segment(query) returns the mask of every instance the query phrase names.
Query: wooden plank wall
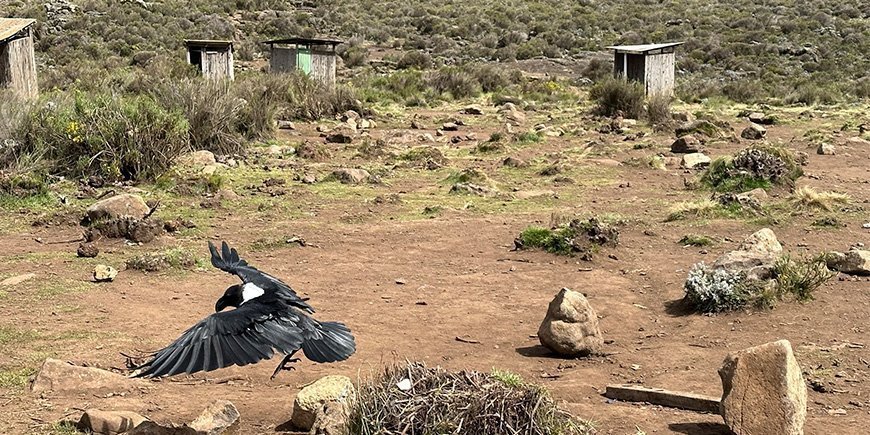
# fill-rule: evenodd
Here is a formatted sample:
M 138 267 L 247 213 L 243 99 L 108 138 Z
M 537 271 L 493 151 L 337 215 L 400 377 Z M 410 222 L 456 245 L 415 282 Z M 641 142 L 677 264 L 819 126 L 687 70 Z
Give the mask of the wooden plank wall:
M 275 73 L 281 73 L 292 72 L 296 70 L 297 50 L 293 48 L 273 47 L 271 51 L 270 66 L 270 72 Z
M 675 65 L 675 55 L 673 52 L 646 56 L 646 68 L 645 75 L 646 91 L 647 95 L 652 95 L 657 94 L 669 96 L 673 96 L 675 79 L 674 75 Z
M 203 51 L 202 58 L 202 72 L 204 76 L 210 79 L 225 79 L 234 80 L 233 61 L 233 56 L 232 51 Z
M 36 98 L 38 94 L 38 87 L 33 40 L 28 31 L 28 36 L 8 41 L 0 45 L 0 88 L 6 88 L 26 98 Z
M 336 80 L 336 55 L 332 52 L 312 50 L 312 78 L 328 85 L 333 85 Z

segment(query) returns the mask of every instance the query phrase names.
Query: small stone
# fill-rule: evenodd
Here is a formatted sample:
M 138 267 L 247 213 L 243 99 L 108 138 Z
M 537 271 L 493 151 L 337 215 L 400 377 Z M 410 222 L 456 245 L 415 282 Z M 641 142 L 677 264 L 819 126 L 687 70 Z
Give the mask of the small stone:
M 768 228 L 764 228 L 747 237 L 739 246 L 738 249 L 743 251 L 754 252 L 771 255 L 778 255 L 783 252 L 783 248 L 773 231 Z
M 524 168 L 530 165 L 526 162 L 518 158 L 508 156 L 504 159 L 502 163 L 504 167 L 519 168 Z
M 835 149 L 834 145 L 826 143 L 823 143 L 818 146 L 817 150 L 817 154 L 822 155 L 835 155 Z
M 22 283 L 36 277 L 35 273 L 28 273 L 19 275 L 8 278 L 0 282 L 0 287 L 10 286 L 14 286 Z
M 711 158 L 702 153 L 691 153 L 683 155 L 680 164 L 683 168 L 690 169 L 699 168 L 708 166 L 712 162 Z
M 412 120 L 410 124 L 410 129 L 425 130 L 426 126 L 420 121 L 416 120 Z
M 692 135 L 687 135 L 677 139 L 672 143 L 671 148 L 671 152 L 681 154 L 686 154 L 697 153 L 701 152 L 701 144 L 699 140 Z
M 461 115 L 462 114 L 471 115 L 483 115 L 483 110 L 480 106 L 476 105 L 469 105 L 460 110 Z
M 582 293 L 563 288 L 550 303 L 545 317 L 538 331 L 538 336 L 542 345 L 561 355 L 568 356 L 587 356 L 600 350 L 603 344 L 603 339 L 599 328 L 597 315 Z
M 806 417 L 807 388 L 800 368 L 794 356 L 790 343 L 786 339 L 736 352 L 728 355 L 719 371 L 723 387 L 723 394 L 720 404 L 720 411 L 727 425 L 736 435 L 767 434 L 801 435 Z
M 238 424 L 240 413 L 231 402 L 224 400 L 217 400 L 209 405 L 196 419 L 189 424 L 189 427 L 195 430 L 198 434 L 213 435 L 218 435 L 233 430 Z
M 327 133 L 325 138 L 328 143 L 332 143 L 347 144 L 352 143 L 355 134 L 354 130 L 347 127 L 341 127 L 341 126 L 334 129 Z
M 297 393 L 291 418 L 291 424 L 302 430 L 310 430 L 315 422 L 316 414 L 326 403 L 333 402 L 349 404 L 354 399 L 355 389 L 349 377 L 337 375 L 328 375 L 305 387 Z
M 752 140 L 758 140 L 763 139 L 766 135 L 766 129 L 760 125 L 751 122 L 750 126 L 746 127 L 741 133 L 741 137 L 745 139 Z
M 287 130 L 296 130 L 295 124 L 293 122 L 286 120 L 279 120 L 278 119 L 277 124 L 278 129 Z
M 453 122 L 447 122 L 442 125 L 441 130 L 446 131 L 457 131 L 459 128 L 458 124 L 457 124 Z
M 100 264 L 95 267 L 93 273 L 94 280 L 97 282 L 109 282 L 113 281 L 118 274 L 117 270 L 110 266 Z
M 776 123 L 776 119 L 775 117 L 758 112 L 753 112 L 748 115 L 748 120 L 753 123 L 761 125 L 772 125 Z
M 95 243 L 91 242 L 83 242 L 78 245 L 77 251 L 77 256 L 84 258 L 92 258 L 96 257 L 99 253 L 99 248 Z
M 304 184 L 315 184 L 317 180 L 315 176 L 311 174 L 308 174 L 304 175 L 301 181 Z
M 77 429 L 84 432 L 103 435 L 114 435 L 132 430 L 147 420 L 140 415 L 129 411 L 104 411 L 97 409 L 87 409 L 77 424 Z
M 451 194 L 468 194 L 480 196 L 486 196 L 492 194 L 492 190 L 487 187 L 471 183 L 455 183 L 451 188 L 449 192 Z

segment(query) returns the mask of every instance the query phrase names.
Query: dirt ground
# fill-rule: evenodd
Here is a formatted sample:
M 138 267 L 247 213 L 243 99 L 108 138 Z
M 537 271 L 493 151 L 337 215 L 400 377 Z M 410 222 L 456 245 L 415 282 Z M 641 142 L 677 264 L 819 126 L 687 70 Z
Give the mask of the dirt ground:
M 199 207 L 202 197 L 166 194 L 161 216 L 191 218 L 198 228 L 139 246 L 103 240 L 99 258 L 87 260 L 75 257 L 76 243 L 58 243 L 78 238 L 82 230 L 73 222 L 37 227 L 29 223 L 64 207 L 3 209 L 1 242 L 0 279 L 33 271 L 37 277 L 18 286 L 0 289 L 1 433 L 54 433 L 58 421 L 77 418 L 87 408 L 132 410 L 160 422 L 188 422 L 214 399 L 230 399 L 241 411 L 241 434 L 268 434 L 284 429 L 298 388 L 329 373 L 364 379 L 388 363 L 415 360 L 452 369 L 507 369 L 546 386 L 563 406 L 578 417 L 593 420 L 601 434 L 727 434 L 721 417 L 646 405 L 612 402 L 602 396 L 606 384 L 627 382 L 718 396 L 722 391 L 717 371 L 728 352 L 780 339 L 791 341 L 806 378 L 821 381 L 829 392 L 809 391 L 806 434 L 860 434 L 870 422 L 870 287 L 868 279 L 840 276 L 823 285 L 810 303 L 784 301 L 771 311 L 752 310 L 709 316 L 686 312 L 679 305 L 687 272 L 695 262 L 711 262 L 759 228 L 770 226 L 793 256 L 847 248 L 870 239 L 862 224 L 870 221 L 870 145 L 848 141 L 858 131 L 839 131 L 846 121 L 868 119 L 867 108 L 852 108 L 804 119 L 795 111 L 781 111 L 786 122 L 769 128 L 769 139 L 810 154 L 800 186 L 849 193 L 853 211 L 835 214 L 844 227 L 819 229 L 811 224 L 825 212 L 787 213 L 777 219 L 694 219 L 664 222 L 674 203 L 709 197 L 709 192 L 687 189 L 683 183 L 696 175 L 670 164 L 663 170 L 620 163 L 668 151 L 673 135 L 636 127 L 650 135 L 630 142 L 621 135 L 596 133 L 594 119 L 582 117 L 587 107 L 553 113 L 533 112 L 521 132 L 541 121 L 550 125 L 581 124 L 585 131 L 520 145 L 492 154 L 471 153 L 475 141 L 434 143 L 450 161 L 446 167 L 432 171 L 394 166 L 381 160 L 356 157 L 361 138 L 350 145 L 330 145 L 334 157 L 320 163 L 287 157 L 285 165 L 259 162 L 226 171 L 226 185 L 243 197 L 212 210 Z M 272 382 L 268 379 L 278 361 L 158 381 L 143 381 L 123 391 L 30 394 L 24 382 L 46 356 L 106 368 L 124 368 L 124 353 L 158 349 L 212 311 L 215 301 L 236 279 L 210 267 L 149 273 L 123 269 L 124 260 L 135 254 L 182 247 L 205 259 L 207 240 L 227 240 L 254 266 L 280 277 L 310 298 L 318 319 L 346 321 L 357 337 L 358 352 L 343 364 L 319 365 L 304 361 Z M 535 335 L 550 301 L 562 286 L 584 292 L 600 316 L 605 356 L 566 360 L 546 353 Z M 623 220 L 618 248 L 603 248 L 591 262 L 531 250 L 513 251 L 513 240 L 527 225 L 549 225 L 552 214 L 617 216 Z M 443 118 L 459 116 L 470 124 L 447 136 L 476 134 L 478 143 L 501 126 L 491 105 L 482 117 L 459 115 L 453 106 L 419 112 L 431 130 L 406 130 L 411 113 L 384 114 L 370 134 L 374 139 L 433 132 Z M 448 195 L 447 175 L 467 167 L 481 168 L 508 195 L 491 198 Z M 303 185 L 296 177 L 309 171 L 322 175 L 339 166 L 372 168 L 381 172 L 382 184 L 350 186 L 332 182 Z M 806 131 L 821 130 L 838 148 L 837 156 L 818 156 Z M 296 144 L 305 138 L 322 143 L 312 125 L 297 125 L 298 131 L 282 132 L 278 144 Z M 93 265 L 102 262 L 122 269 L 113 283 L 90 284 Z M 707 144 L 712 157 L 733 153 L 751 142 L 738 139 Z M 536 172 L 558 159 L 573 182 L 557 182 Z M 269 178 L 284 178 L 283 195 L 272 196 L 250 188 Z M 708 247 L 682 247 L 678 242 L 685 234 L 705 234 L 719 241 Z M 733 125 L 735 138 L 747 123 L 730 109 L 708 109 Z M 531 168 L 510 171 L 500 166 L 506 155 L 531 161 Z M 294 234 L 303 237 L 310 246 L 279 243 Z M 73 201 L 72 214 L 92 200 Z M 544 190 L 543 196 L 521 197 L 520 193 Z M 422 214 L 426 207 L 441 206 L 441 212 Z M 786 200 L 788 192 L 777 192 L 774 201 Z

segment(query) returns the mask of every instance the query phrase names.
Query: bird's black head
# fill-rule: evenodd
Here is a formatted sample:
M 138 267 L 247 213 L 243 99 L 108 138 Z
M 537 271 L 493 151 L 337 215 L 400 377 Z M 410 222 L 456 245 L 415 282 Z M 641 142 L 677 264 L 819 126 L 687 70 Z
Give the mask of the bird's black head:
M 215 312 L 219 312 L 228 307 L 238 307 L 243 301 L 242 288 L 239 284 L 228 287 L 224 294 L 216 303 L 215 308 Z

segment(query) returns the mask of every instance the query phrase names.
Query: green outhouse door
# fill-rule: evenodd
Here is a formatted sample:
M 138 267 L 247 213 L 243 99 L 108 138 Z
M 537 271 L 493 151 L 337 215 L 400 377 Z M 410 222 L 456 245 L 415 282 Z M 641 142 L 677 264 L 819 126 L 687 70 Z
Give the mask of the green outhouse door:
M 297 68 L 302 71 L 307 75 L 310 75 L 312 71 L 312 65 L 311 50 L 308 48 L 299 48 L 297 51 Z

